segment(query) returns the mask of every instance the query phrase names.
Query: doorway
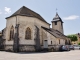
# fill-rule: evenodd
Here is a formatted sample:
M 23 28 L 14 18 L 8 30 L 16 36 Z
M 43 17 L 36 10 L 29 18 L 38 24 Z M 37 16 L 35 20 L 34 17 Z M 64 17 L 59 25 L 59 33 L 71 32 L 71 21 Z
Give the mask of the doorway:
M 44 48 L 48 48 L 48 40 L 44 40 L 43 46 Z

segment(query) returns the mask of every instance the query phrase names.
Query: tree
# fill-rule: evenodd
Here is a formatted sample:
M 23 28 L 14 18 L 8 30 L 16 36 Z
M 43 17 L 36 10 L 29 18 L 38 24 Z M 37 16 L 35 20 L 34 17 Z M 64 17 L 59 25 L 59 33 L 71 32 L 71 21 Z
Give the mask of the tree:
M 77 41 L 78 40 L 76 35 L 68 35 L 67 37 L 71 39 L 71 41 Z
M 77 44 L 80 45 L 80 42 Z

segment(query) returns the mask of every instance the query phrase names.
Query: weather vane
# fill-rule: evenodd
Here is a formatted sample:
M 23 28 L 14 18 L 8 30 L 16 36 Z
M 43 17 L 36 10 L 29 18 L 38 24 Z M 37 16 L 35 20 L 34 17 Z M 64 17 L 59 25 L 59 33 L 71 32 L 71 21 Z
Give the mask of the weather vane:
M 56 13 L 58 9 L 56 7 Z

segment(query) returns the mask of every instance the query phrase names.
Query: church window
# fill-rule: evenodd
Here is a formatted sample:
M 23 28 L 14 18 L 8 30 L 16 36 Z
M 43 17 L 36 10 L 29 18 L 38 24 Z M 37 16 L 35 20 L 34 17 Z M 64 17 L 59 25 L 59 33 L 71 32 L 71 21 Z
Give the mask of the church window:
M 25 39 L 31 39 L 31 29 L 28 27 L 26 30 L 25 35 Z
M 60 45 L 60 41 L 59 39 L 59 43 Z
M 52 45 L 52 40 L 51 43 Z
M 14 27 L 12 26 L 10 30 L 10 40 L 13 40 L 14 38 Z
M 55 25 L 57 25 L 57 21 L 55 21 Z

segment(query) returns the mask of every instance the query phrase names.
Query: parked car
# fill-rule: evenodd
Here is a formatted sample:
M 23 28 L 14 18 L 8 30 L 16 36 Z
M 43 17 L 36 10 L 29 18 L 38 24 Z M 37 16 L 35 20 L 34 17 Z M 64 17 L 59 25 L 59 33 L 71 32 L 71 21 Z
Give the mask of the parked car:
M 59 49 L 61 51 L 70 51 L 69 46 L 70 45 L 61 45 Z
M 74 45 L 74 50 L 80 50 L 80 45 Z
M 74 50 L 74 46 L 72 45 L 70 45 L 69 48 L 70 50 Z

